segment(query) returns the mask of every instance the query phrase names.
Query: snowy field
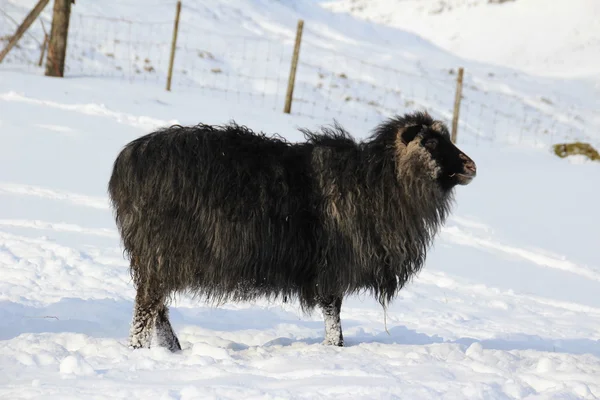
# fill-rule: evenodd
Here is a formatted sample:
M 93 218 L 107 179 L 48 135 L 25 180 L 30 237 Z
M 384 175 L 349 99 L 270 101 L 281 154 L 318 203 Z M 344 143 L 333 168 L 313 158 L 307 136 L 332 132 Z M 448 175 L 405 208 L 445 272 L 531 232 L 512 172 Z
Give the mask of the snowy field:
M 0 68 L 0 399 L 410 399 L 594 399 L 600 397 L 600 259 L 598 255 L 600 209 L 598 205 L 600 165 L 577 158 L 559 159 L 551 153 L 548 140 L 514 145 L 465 140 L 458 145 L 477 162 L 478 176 L 471 185 L 457 188 L 455 210 L 430 251 L 425 269 L 403 290 L 387 312 L 387 332 L 381 307 L 367 295 L 346 299 L 341 312 L 346 348 L 322 347 L 323 321 L 318 312 L 306 317 L 295 303 L 239 303 L 213 309 L 181 296 L 171 308 L 171 321 L 184 349 L 175 355 L 159 348 L 132 351 L 126 346 L 134 292 L 105 191 L 114 158 L 125 143 L 158 127 L 172 124 L 223 123 L 233 119 L 257 130 L 279 134 L 291 140 L 302 140 L 296 129 L 332 120 L 275 112 L 247 101 L 216 98 L 202 91 L 181 88 L 168 94 L 160 84 L 81 76 L 58 79 L 45 78 L 37 71 L 12 65 Z M 516 104 L 532 104 L 536 98 L 559 92 L 545 109 L 547 127 L 557 119 L 600 141 L 591 100 L 595 89 L 585 81 L 516 76 L 497 86 L 484 78 L 488 70 L 502 75 L 504 67 L 467 63 L 475 75 L 473 83 L 489 89 L 490 97 L 510 92 Z M 288 9 L 265 0 L 236 4 L 232 1 L 218 1 L 218 17 L 232 26 L 241 14 L 257 23 L 254 28 L 277 30 L 271 23 L 279 17 L 293 21 L 296 16 L 331 22 L 330 44 L 345 52 L 357 38 L 384 47 L 394 30 L 334 15 L 314 5 Z M 340 120 L 358 138 L 367 136 L 374 120 L 357 121 L 341 116 Z M 415 38 L 412 47 L 438 60 L 459 59 Z M 419 64 L 433 75 L 433 67 L 407 56 L 401 60 L 406 68 Z M 487 126 L 475 113 L 465 121 L 475 127 Z M 569 110 L 559 113 L 570 97 L 579 97 Z M 126 13 L 131 3 L 118 9 L 115 2 L 105 9 Z M 77 1 L 77 6 L 94 10 L 95 5 Z M 507 130 L 518 131 L 518 122 Z M 400 104 L 399 114 L 409 110 Z
M 597 77 L 600 45 L 598 33 L 600 29 L 600 2 L 593 0 L 548 1 L 544 0 L 321 0 L 325 8 L 339 12 L 349 12 L 361 18 L 416 33 L 459 56 L 474 60 L 491 63 L 525 71 L 531 74 L 550 77 Z

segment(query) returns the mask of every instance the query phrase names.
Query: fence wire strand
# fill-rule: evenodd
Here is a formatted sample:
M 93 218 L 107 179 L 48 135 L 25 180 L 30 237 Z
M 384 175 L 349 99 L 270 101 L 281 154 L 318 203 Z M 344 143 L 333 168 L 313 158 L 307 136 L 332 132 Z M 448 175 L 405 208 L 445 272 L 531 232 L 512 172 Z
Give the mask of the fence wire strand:
M 387 56 L 363 58 L 354 54 L 327 48 L 305 39 L 302 44 L 292 105 L 292 113 L 325 122 L 340 118 L 375 125 L 386 117 L 418 109 L 425 110 L 448 123 L 452 120 L 456 73 L 455 69 L 433 71 L 417 66 L 412 69 L 400 68 Z M 173 75 L 173 90 L 207 92 L 212 97 L 278 111 L 283 109 L 293 49 L 294 38 L 280 34 L 275 38 L 224 33 L 219 30 L 202 27 L 184 18 L 180 21 Z M 174 20 L 151 21 L 133 20 L 74 12 L 71 17 L 66 65 L 66 75 L 76 77 L 98 77 L 160 85 L 166 83 Z M 538 145 L 559 140 L 587 137 L 578 125 L 568 122 L 568 118 L 556 118 L 547 98 L 541 102 L 517 101 L 509 95 L 485 90 L 477 79 L 470 80 L 466 73 L 460 112 L 458 143 L 527 143 Z M 37 21 L 1 65 L 18 65 L 36 69 L 44 36 L 41 25 Z M 4 47 L 16 29 L 15 22 L 22 19 L 22 9 L 8 7 L 12 4 L 0 1 L 0 47 Z M 174 11 L 176 2 L 152 2 L 148 6 Z M 563 113 L 576 114 L 576 108 L 566 108 Z

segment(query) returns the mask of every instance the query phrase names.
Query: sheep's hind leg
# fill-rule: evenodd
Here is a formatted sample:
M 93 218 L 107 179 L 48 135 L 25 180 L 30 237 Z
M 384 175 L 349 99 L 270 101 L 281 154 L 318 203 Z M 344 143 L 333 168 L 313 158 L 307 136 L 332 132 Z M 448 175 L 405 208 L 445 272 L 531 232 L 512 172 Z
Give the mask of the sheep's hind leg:
M 166 305 L 162 305 L 162 307 L 160 308 L 156 318 L 156 332 L 157 344 L 162 347 L 166 347 L 168 349 L 173 352 L 181 350 L 181 346 L 177 337 L 173 330 L 168 317 L 168 309 Z
M 138 288 L 135 300 L 134 313 L 130 329 L 129 340 L 129 344 L 133 349 L 142 348 L 149 348 L 151 343 L 152 333 L 160 308 L 163 304 L 163 300 L 162 296 L 151 294 L 142 286 Z
M 164 296 L 153 294 L 148 294 L 146 290 L 138 289 L 135 302 L 134 313 L 130 331 L 129 342 L 130 346 L 135 349 L 140 348 L 149 348 L 155 344 L 168 349 L 173 352 L 181 349 L 178 339 L 173 330 L 168 317 L 168 309 L 164 302 Z M 153 334 L 155 334 L 155 341 L 153 344 Z
M 329 296 L 328 297 L 319 299 L 319 303 L 322 309 L 325 323 L 325 339 L 322 343 L 326 345 L 343 346 L 344 344 L 340 315 L 342 299 L 341 297 Z

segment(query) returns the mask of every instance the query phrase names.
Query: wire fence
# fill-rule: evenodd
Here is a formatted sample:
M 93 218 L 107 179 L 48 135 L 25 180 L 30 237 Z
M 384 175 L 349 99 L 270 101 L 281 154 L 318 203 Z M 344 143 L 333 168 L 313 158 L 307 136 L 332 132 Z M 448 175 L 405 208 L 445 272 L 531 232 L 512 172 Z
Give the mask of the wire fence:
M 258 37 L 231 35 L 198 29 L 183 23 L 184 32 L 177 48 L 174 77 L 174 88 L 190 87 L 197 88 L 209 93 L 211 97 L 237 101 L 241 103 L 250 103 L 257 107 L 263 107 L 273 110 L 282 109 L 285 94 L 292 48 L 288 44 Z M 198 47 L 197 38 L 198 33 L 201 38 L 202 45 Z M 187 33 L 193 29 L 194 35 Z
M 304 38 L 301 48 L 291 112 L 329 124 L 334 119 L 353 120 L 374 126 L 385 117 L 415 109 L 424 109 L 448 123 L 452 118 L 456 83 L 456 71 L 451 67 L 434 71 L 416 68 L 409 64 L 396 66 L 393 62 L 373 62 L 380 59 L 370 54 L 368 59 L 325 47 L 316 41 Z M 285 34 L 275 38 L 224 33 L 214 26 L 200 26 L 192 20 L 184 18 L 180 23 L 174 63 L 172 91 L 191 90 L 226 100 L 249 104 L 254 107 L 279 111 L 283 110 L 295 37 Z M 140 21 L 81 14 L 75 10 L 71 16 L 65 76 L 74 77 L 99 77 L 164 85 L 167 78 L 173 30 L 173 20 Z M 556 112 L 558 107 L 549 99 L 524 99 L 496 90 L 491 90 L 476 77 L 472 77 L 466 72 L 461 102 L 458 143 L 502 143 L 544 146 L 554 142 L 580 140 L 593 142 L 598 139 L 586 135 L 585 121 L 577 121 L 577 108 L 560 107 L 561 113 Z M 34 26 L 5 60 L 4 65 L 24 65 L 28 68 L 38 68 L 45 27 L 41 23 Z M 0 48 L 15 30 L 18 19 L 5 9 L 0 12 Z M 311 33 L 310 23 L 306 30 Z
M 131 81 L 148 81 L 158 83 L 164 81 L 165 75 L 159 75 L 167 66 L 170 47 L 170 30 L 172 30 L 172 22 L 140 22 L 97 16 L 88 16 L 73 14 L 71 18 L 69 32 L 67 58 L 65 64 L 65 75 L 75 77 L 92 77 L 115 78 Z
M 30 30 L 26 31 L 22 38 L 4 60 L 2 65 L 10 67 L 14 65 L 24 66 L 33 68 L 38 65 L 41 50 L 44 39 L 44 35 L 43 31 L 47 26 L 49 30 L 49 25 L 44 25 L 39 19 Z M 21 8 L 16 6 L 12 3 L 4 0 L 0 0 L 0 49 L 4 48 L 25 16 L 25 14 Z

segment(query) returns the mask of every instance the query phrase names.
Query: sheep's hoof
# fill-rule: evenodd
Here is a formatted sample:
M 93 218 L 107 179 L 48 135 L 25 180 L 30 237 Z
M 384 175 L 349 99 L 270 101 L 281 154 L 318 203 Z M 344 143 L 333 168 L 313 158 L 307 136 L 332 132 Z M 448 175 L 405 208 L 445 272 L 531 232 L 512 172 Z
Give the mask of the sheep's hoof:
M 133 350 L 145 348 L 150 348 L 150 344 L 146 341 L 136 340 L 138 339 L 132 339 L 134 340 L 130 340 L 128 344 L 128 348 Z
M 181 346 L 177 338 L 175 338 L 175 340 L 171 345 L 167 347 L 172 353 L 177 352 L 182 350 Z

